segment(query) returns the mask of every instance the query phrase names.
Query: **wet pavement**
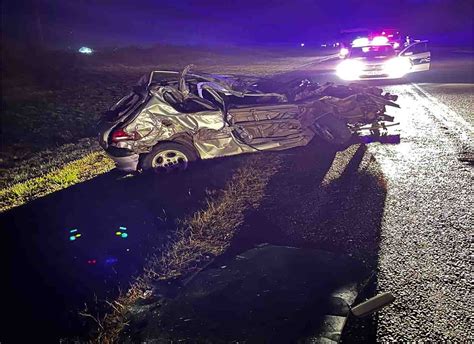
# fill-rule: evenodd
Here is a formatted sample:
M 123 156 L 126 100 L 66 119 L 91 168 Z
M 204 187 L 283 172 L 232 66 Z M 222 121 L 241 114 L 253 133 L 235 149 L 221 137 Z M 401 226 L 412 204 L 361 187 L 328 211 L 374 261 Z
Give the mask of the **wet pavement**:
M 434 62 L 430 72 L 410 76 L 406 82 L 372 82 L 388 92 L 399 95 L 400 109 L 388 109 L 401 125 L 395 130 L 401 134 L 401 141 L 398 145 L 369 144 L 368 150 L 378 162 L 387 183 L 384 210 L 380 228 L 380 238 L 376 288 L 380 291 L 391 291 L 396 297 L 395 305 L 382 310 L 375 318 L 377 342 L 391 342 L 427 340 L 436 342 L 445 341 L 472 342 L 474 338 L 470 313 L 474 305 L 472 277 L 469 272 L 472 264 L 472 237 L 474 200 L 472 195 L 473 183 L 474 130 L 472 124 L 474 120 L 474 55 L 470 53 L 459 53 L 448 51 L 438 51 L 433 54 Z M 350 336 L 345 341 L 354 342 Z
M 396 82 L 373 82 L 399 96 L 400 110 L 393 109 L 400 123 L 401 144 L 389 145 L 374 143 L 337 154 L 320 145 L 309 146 L 303 150 L 319 150 L 309 162 L 318 169 L 307 168 L 310 164 L 301 150 L 289 153 L 289 164 L 269 187 L 277 198 L 287 197 L 288 205 L 270 222 L 260 217 L 246 219 L 246 223 L 259 225 L 262 230 L 252 234 L 246 229 L 239 238 L 242 247 L 274 238 L 276 244 L 288 244 L 285 239 L 294 238 L 291 244 L 314 245 L 361 255 L 350 239 L 362 244 L 362 255 L 377 272 L 376 287 L 382 291 L 391 290 L 397 299 L 393 306 L 382 311 L 371 324 L 378 342 L 428 339 L 436 341 L 449 339 L 464 342 L 474 340 L 470 315 L 474 302 L 469 291 L 473 286 L 469 272 L 472 262 L 469 249 L 474 225 L 472 189 L 473 118 L 472 85 L 474 81 L 471 54 L 439 51 L 431 72 Z M 209 191 L 221 188 L 241 161 L 237 157 L 198 164 L 191 173 L 163 178 L 146 176 L 122 179 L 110 173 L 46 197 L 1 215 L 0 223 L 4 231 L 2 254 L 8 263 L 6 290 L 8 321 L 2 325 L 2 337 L 16 343 L 32 336 L 49 340 L 79 335 L 85 328 L 77 313 L 87 301 L 91 310 L 96 300 L 113 299 L 120 288 L 126 289 L 132 276 L 138 274 L 149 251 L 166 242 L 178 219 L 200 208 Z M 280 75 L 280 79 L 309 75 L 318 81 L 335 80 L 329 63 L 322 66 L 310 66 L 299 72 Z M 300 208 L 291 207 L 291 192 L 303 194 Z M 30 333 L 17 333 L 13 326 L 17 322 L 28 323 Z M 262 210 L 275 206 L 269 198 Z M 373 177 L 358 172 L 374 169 Z M 358 323 L 352 325 L 352 331 L 362 331 Z M 286 231 L 283 235 L 273 235 L 278 229 Z M 342 180 L 327 174 L 330 170 Z M 312 191 L 309 183 L 319 186 Z M 353 191 L 359 192 L 357 197 L 351 196 Z M 343 211 L 336 211 L 342 203 Z
M 402 139 L 400 144 L 395 146 L 375 144 L 370 146 L 369 150 L 379 162 L 388 182 L 386 200 L 381 230 L 380 254 L 378 268 L 378 282 L 380 290 L 391 290 L 397 299 L 393 306 L 379 312 L 377 333 L 379 341 L 414 341 L 422 339 L 436 341 L 455 341 L 466 342 L 474 340 L 470 318 L 474 300 L 470 292 L 473 286 L 469 272 L 471 264 L 471 239 L 474 222 L 472 211 L 474 204 L 472 194 L 474 173 L 471 165 L 459 160 L 459 156 L 467 151 L 474 152 L 474 131 L 460 116 L 443 110 L 424 92 L 414 85 L 392 86 L 389 91 L 400 95 L 403 112 L 410 114 L 400 116 Z

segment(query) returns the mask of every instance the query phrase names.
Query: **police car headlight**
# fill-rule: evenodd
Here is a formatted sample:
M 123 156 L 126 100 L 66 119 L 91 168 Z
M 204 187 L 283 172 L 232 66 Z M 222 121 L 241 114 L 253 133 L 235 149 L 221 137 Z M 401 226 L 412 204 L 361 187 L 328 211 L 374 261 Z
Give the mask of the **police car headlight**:
M 339 56 L 340 58 L 344 58 L 349 54 L 349 50 L 348 49 L 343 47 L 343 48 L 340 49 Z
M 365 64 L 360 61 L 354 60 L 345 60 L 338 65 L 336 69 L 336 73 L 341 79 L 346 80 L 353 80 L 357 79 L 362 72 Z
M 411 67 L 411 63 L 409 59 L 407 58 L 401 57 L 397 57 L 387 61 L 384 65 L 384 72 L 393 78 L 400 78 L 407 74 L 410 71 Z

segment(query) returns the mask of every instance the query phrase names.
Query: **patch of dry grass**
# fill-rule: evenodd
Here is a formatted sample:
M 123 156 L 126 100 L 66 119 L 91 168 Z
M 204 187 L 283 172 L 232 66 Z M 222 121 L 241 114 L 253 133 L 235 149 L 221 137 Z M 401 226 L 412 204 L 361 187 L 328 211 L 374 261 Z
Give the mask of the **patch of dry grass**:
M 0 212 L 7 210 L 38 198 L 90 179 L 96 176 L 109 171 L 114 167 L 113 161 L 106 156 L 104 152 L 93 152 L 80 159 L 71 162 L 53 170 L 41 176 L 18 183 L 12 185 L 0 190 Z
M 269 180 L 278 170 L 280 166 L 280 161 L 273 156 L 261 154 L 250 157 L 243 166 L 238 169 L 217 199 L 208 199 L 206 208 L 197 212 L 189 218 L 181 222 L 173 240 L 158 254 L 153 256 L 147 263 L 142 275 L 138 277 L 127 292 L 111 304 L 111 312 L 101 320 L 95 319 L 99 326 L 99 330 L 95 342 L 102 343 L 113 343 L 117 341 L 120 334 L 127 324 L 127 316 L 130 310 L 139 299 L 145 299 L 152 295 L 154 281 L 188 277 L 198 272 L 210 262 L 212 258 L 221 254 L 227 249 L 236 231 L 243 222 L 246 212 L 259 206 L 265 194 L 265 188 Z
M 66 164 L 82 158 L 91 153 L 101 151 L 98 141 L 94 138 L 84 138 L 71 143 L 37 152 L 29 152 L 24 155 L 20 153 L 24 150 L 14 148 L 7 152 L 0 152 L 0 163 L 3 163 L 4 167 L 0 167 L 0 189 L 4 189 L 15 184 L 21 183 L 34 178 L 42 176 L 56 170 L 60 169 Z

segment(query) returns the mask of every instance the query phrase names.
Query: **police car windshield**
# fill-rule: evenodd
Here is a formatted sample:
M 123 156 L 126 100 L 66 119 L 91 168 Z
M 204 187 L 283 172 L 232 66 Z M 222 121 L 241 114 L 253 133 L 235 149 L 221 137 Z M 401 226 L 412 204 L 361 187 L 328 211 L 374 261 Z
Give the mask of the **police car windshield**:
M 363 57 L 371 59 L 380 58 L 391 57 L 396 55 L 395 51 L 391 45 L 383 45 L 381 46 L 375 46 L 353 47 L 351 50 L 350 57 L 355 58 Z

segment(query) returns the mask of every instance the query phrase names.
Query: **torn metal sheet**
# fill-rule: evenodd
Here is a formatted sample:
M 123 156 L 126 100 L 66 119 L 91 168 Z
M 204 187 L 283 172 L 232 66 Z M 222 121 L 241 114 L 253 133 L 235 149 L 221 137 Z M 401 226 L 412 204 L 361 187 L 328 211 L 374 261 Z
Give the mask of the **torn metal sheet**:
M 269 150 L 281 150 L 306 145 L 316 134 L 332 143 L 343 144 L 347 142 L 351 134 L 368 125 L 374 128 L 385 128 L 384 123 L 394 119 L 385 115 L 385 106 L 395 106 L 396 95 L 384 94 L 379 88 L 356 84 L 345 86 L 329 83 L 322 85 L 305 80 L 297 80 L 284 85 L 273 85 L 266 80 L 243 76 L 196 74 L 190 72 L 191 66 L 187 66 L 182 72 L 155 71 L 142 78 L 139 84 L 129 96 L 125 97 L 108 111 L 101 121 L 99 139 L 102 147 L 113 156 L 154 154 L 154 147 L 164 142 L 175 142 L 185 145 L 203 159 Z

